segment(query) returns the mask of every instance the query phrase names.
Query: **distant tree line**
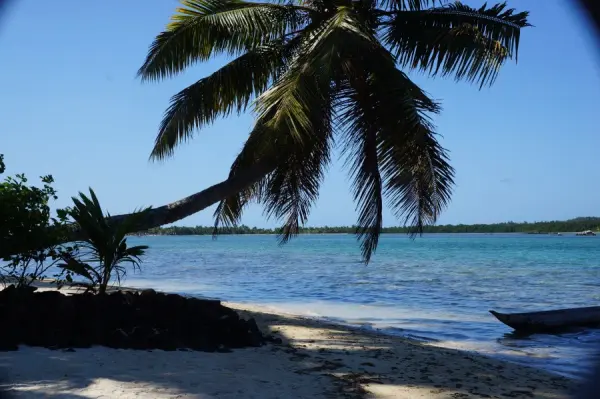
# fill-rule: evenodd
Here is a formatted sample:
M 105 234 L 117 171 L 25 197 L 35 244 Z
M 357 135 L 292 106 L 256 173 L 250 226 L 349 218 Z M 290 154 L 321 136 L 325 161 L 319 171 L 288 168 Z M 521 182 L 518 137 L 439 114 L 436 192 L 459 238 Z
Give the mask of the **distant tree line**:
M 425 233 L 521 233 L 540 234 L 564 232 L 577 232 L 587 230 L 598 231 L 600 226 L 600 217 L 581 217 L 564 221 L 554 221 L 523 223 L 510 222 L 490 224 L 473 224 L 443 225 L 425 227 Z M 173 226 L 156 228 L 136 234 L 143 235 L 211 235 L 213 231 L 213 226 L 198 226 L 192 227 Z M 300 234 L 351 234 L 355 232 L 357 226 L 324 226 L 322 227 L 301 227 Z M 241 225 L 236 227 L 219 229 L 219 234 L 278 234 L 281 229 L 260 228 Z M 382 233 L 409 233 L 409 227 L 384 227 Z

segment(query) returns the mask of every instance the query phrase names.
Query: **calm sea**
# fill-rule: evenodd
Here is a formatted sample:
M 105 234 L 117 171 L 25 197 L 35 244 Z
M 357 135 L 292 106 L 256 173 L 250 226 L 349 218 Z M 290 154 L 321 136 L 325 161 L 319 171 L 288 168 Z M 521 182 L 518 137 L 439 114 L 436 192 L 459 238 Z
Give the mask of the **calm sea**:
M 589 237 L 499 234 L 490 235 L 460 234 L 437 234 L 410 240 L 406 235 L 383 235 L 372 263 L 367 266 L 361 263 L 358 245 L 352 235 L 303 235 L 284 246 L 279 246 L 275 237 L 267 235 L 221 236 L 215 240 L 208 236 L 179 236 L 131 237 L 130 242 L 151 246 L 141 273 L 128 276 L 127 284 L 139 287 L 154 287 L 167 291 L 214 297 L 236 302 L 249 302 L 296 314 L 324 318 L 433 342 L 437 345 L 472 350 L 572 376 L 579 376 L 586 368 L 590 354 L 600 347 L 600 330 L 588 330 L 561 335 L 536 335 L 523 339 L 513 336 L 510 329 L 494 319 L 487 310 L 513 312 L 600 305 L 600 237 Z

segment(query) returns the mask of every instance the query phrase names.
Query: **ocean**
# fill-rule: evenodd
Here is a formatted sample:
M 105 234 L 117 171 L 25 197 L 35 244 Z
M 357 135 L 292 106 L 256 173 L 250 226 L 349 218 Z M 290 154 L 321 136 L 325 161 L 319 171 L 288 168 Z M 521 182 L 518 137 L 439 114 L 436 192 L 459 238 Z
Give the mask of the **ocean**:
M 496 320 L 488 311 L 515 312 L 598 305 L 600 301 L 600 237 L 587 237 L 511 234 L 431 234 L 412 240 L 405 235 L 382 234 L 377 252 L 368 266 L 361 263 L 360 251 L 354 235 L 302 235 L 281 247 L 273 235 L 220 236 L 215 241 L 209 236 L 160 236 L 130 237 L 130 243 L 150 245 L 141 273 L 129 274 L 125 285 L 137 287 L 152 287 L 167 291 L 209 297 L 217 297 L 225 301 L 259 304 L 276 310 L 343 323 L 430 342 L 435 345 L 474 351 L 568 376 L 580 377 L 587 371 L 590 356 L 600 347 L 600 330 L 585 330 L 559 335 L 535 335 L 524 338 L 514 336 L 509 328 Z

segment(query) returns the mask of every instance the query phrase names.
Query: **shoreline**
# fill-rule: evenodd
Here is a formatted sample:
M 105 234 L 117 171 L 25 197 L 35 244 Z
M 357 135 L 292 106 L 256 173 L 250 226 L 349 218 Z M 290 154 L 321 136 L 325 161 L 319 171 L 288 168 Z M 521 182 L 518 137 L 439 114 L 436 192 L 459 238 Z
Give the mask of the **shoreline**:
M 268 305 L 243 302 L 237 302 L 221 301 L 224 305 L 237 310 L 251 310 L 255 312 L 263 313 L 295 318 L 302 320 L 308 323 L 315 322 L 321 325 L 336 328 L 341 328 L 353 331 L 359 334 L 369 335 L 375 338 L 380 337 L 387 337 L 405 341 L 410 344 L 414 344 L 453 351 L 457 351 L 494 360 L 526 367 L 556 376 L 579 382 L 584 380 L 584 376 L 579 374 L 571 374 L 542 367 L 537 364 L 533 364 L 516 360 L 509 355 L 510 351 L 502 352 L 487 351 L 473 346 L 461 345 L 457 341 L 448 342 L 431 337 L 408 334 L 390 332 L 378 327 L 367 327 L 347 321 L 332 319 L 326 316 L 316 316 L 308 315 L 292 312 Z
M 264 333 L 272 333 L 282 339 L 282 344 L 269 344 L 259 348 L 238 349 L 230 353 L 215 353 L 180 351 L 175 352 L 122 350 L 100 347 L 62 351 L 25 347 L 15 352 L 0 352 L 1 373 L 10 379 L 5 387 L 24 397 L 106 397 L 207 398 L 325 398 L 334 397 L 357 398 L 430 398 L 434 399 L 491 397 L 504 398 L 566 398 L 576 385 L 577 381 L 538 369 L 492 358 L 475 352 L 441 348 L 419 341 L 312 318 L 277 312 L 260 306 L 222 301 L 223 305 L 233 308 L 244 317 L 253 317 Z M 63 292 L 77 290 L 62 288 Z
M 363 352 L 355 355 L 366 362 L 359 363 L 354 359 L 347 359 L 349 364 L 339 367 L 349 374 L 358 374 L 364 379 L 359 388 L 369 397 L 394 398 L 411 398 L 415 397 L 432 398 L 507 397 L 566 398 L 578 384 L 578 380 L 533 367 L 495 358 L 475 351 L 437 346 L 430 342 L 339 323 L 315 318 L 274 311 L 259 305 L 223 302 L 223 304 L 251 317 L 256 317 L 259 327 L 284 338 L 284 342 L 324 354 L 323 357 L 339 355 L 347 348 L 360 348 Z M 289 326 L 290 321 L 297 326 Z
M 520 232 L 424 232 L 423 235 L 539 235 L 562 236 L 577 236 L 581 232 L 573 231 L 547 232 L 531 232 L 524 231 Z M 201 234 L 197 233 L 185 234 L 138 234 L 133 233 L 125 235 L 128 237 L 135 237 L 139 238 L 148 237 L 186 237 L 191 236 L 196 237 L 213 236 L 210 234 Z M 219 233 L 216 237 L 223 236 L 278 236 L 280 233 Z M 297 235 L 306 236 L 317 235 L 353 235 L 356 233 L 348 232 L 302 232 Z M 381 235 L 406 235 L 409 233 L 403 232 L 382 232 Z M 593 233 L 600 233 L 598 230 L 594 230 Z
M 549 349 L 561 348 L 561 343 L 554 342 L 555 346 L 537 341 L 539 336 L 530 340 L 538 342 L 531 347 L 518 345 L 524 340 L 517 338 L 505 338 L 515 332 L 499 322 L 486 311 L 489 320 L 482 321 L 478 320 L 478 323 L 492 323 L 505 331 L 499 332 L 492 337 L 478 338 L 476 332 L 473 336 L 454 339 L 442 335 L 430 324 L 446 316 L 439 314 L 421 313 L 420 318 L 426 320 L 425 325 L 409 326 L 403 324 L 395 327 L 393 322 L 387 323 L 380 317 L 405 317 L 401 315 L 393 315 L 366 313 L 376 319 L 365 320 L 365 313 L 353 314 L 353 308 L 364 306 L 351 303 L 333 304 L 326 301 L 305 302 L 300 307 L 297 302 L 282 302 L 238 299 L 222 301 L 237 307 L 248 306 L 266 313 L 280 314 L 352 329 L 368 334 L 380 334 L 384 336 L 397 337 L 431 346 L 472 353 L 494 359 L 529 367 L 577 381 L 583 380 L 592 364 L 597 349 L 595 344 L 583 348 L 571 347 L 567 355 L 564 351 L 557 353 Z M 218 296 L 209 296 L 197 293 L 189 294 L 183 289 L 179 291 L 175 290 L 173 285 L 165 285 L 160 288 L 166 291 L 210 299 L 218 299 Z M 497 343 L 502 339 L 514 339 L 517 343 Z M 137 289 L 151 288 L 152 285 L 140 284 Z M 377 307 L 373 306 L 369 312 L 378 311 Z M 550 334 L 541 337 L 556 337 Z M 575 358 L 578 366 L 572 365 Z M 471 318 L 469 322 L 474 323 L 476 319 Z M 325 304 L 325 308 L 319 306 Z

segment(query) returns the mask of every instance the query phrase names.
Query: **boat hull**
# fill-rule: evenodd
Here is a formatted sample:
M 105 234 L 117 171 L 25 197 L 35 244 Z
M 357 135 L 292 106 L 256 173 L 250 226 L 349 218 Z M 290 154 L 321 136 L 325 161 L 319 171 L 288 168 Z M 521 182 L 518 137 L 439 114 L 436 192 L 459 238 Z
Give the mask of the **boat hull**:
M 490 310 L 490 313 L 503 323 L 519 332 L 526 332 L 530 333 L 547 332 L 549 333 L 562 331 L 577 327 L 600 327 L 600 306 L 596 307 L 576 308 L 524 313 L 515 313 L 507 314 Z

